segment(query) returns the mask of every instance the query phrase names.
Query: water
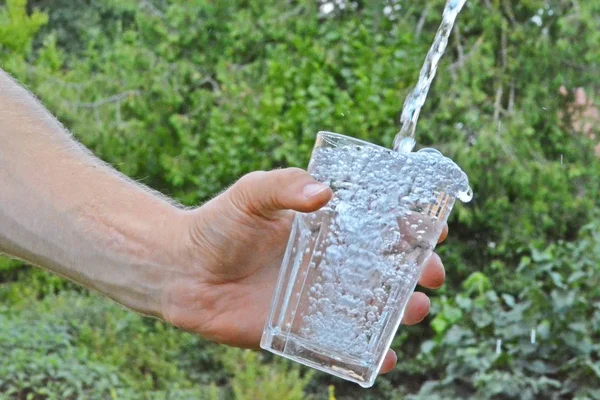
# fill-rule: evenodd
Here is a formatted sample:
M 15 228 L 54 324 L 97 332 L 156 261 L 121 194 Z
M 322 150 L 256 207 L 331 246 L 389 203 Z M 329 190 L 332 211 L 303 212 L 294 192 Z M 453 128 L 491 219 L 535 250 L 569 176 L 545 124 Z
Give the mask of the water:
M 316 179 L 329 185 L 334 193 L 332 200 L 319 211 L 308 214 L 297 214 L 283 262 L 270 314 L 261 341 L 262 348 L 309 366 L 357 383 L 364 387 L 372 386 L 402 319 L 406 305 L 416 286 L 422 267 L 432 253 L 456 198 L 468 202 L 472 196 L 467 177 L 454 162 L 432 148 L 413 153 L 416 123 L 448 41 L 455 19 L 467 0 L 451 0 L 446 4 L 441 25 L 421 71 L 417 85 L 405 101 L 401 117 L 402 127 L 394 141 L 393 151 L 334 134 L 320 132 L 308 170 Z
M 405 306 L 417 283 L 422 267 L 432 252 L 456 197 L 469 197 L 468 177 L 453 162 L 436 151 L 423 151 L 405 154 L 368 146 L 316 147 L 308 171 L 318 180 L 326 183 L 334 190 L 334 197 L 326 207 L 314 213 L 297 215 L 284 264 L 286 289 L 275 296 L 281 296 L 280 304 L 272 317 L 272 323 L 263 336 L 263 347 L 297 361 L 355 381 L 364 386 L 370 386 L 402 318 Z
M 415 131 L 420 111 L 423 106 L 436 73 L 438 64 L 446 49 L 451 31 L 457 16 L 466 2 L 466 0 L 448 0 L 444 10 L 441 24 L 437 32 L 432 45 L 427 55 L 423 66 L 420 72 L 418 81 L 414 89 L 405 100 L 401 115 L 401 128 L 394 140 L 393 150 L 406 153 L 411 152 L 415 145 Z
M 335 193 L 334 199 L 319 212 L 303 216 L 300 220 L 308 235 L 321 235 L 325 238 L 318 243 L 312 268 L 319 267 L 312 276 L 314 284 L 310 286 L 299 335 L 314 343 L 324 347 L 366 360 L 370 357 L 372 340 L 380 336 L 389 314 L 399 309 L 409 298 L 418 279 L 420 268 L 437 242 L 440 218 L 431 218 L 427 213 L 438 201 L 437 187 L 450 187 L 450 191 L 457 193 L 465 188 L 452 186 L 456 166 L 447 159 L 432 153 L 416 153 L 406 156 L 373 152 L 369 148 L 357 149 L 346 148 L 336 149 L 325 148 L 316 151 L 310 169 L 315 179 L 326 181 Z M 457 185 L 466 185 L 464 177 L 456 175 Z M 390 297 L 394 300 L 388 305 Z

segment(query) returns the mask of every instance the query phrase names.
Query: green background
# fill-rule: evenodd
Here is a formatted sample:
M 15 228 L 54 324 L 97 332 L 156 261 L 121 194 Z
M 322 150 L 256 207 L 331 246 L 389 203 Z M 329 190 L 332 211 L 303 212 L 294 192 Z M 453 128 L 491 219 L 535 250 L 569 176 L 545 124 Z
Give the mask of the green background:
M 432 314 L 419 326 L 401 328 L 392 345 L 399 355 L 398 367 L 368 390 L 263 354 L 218 346 L 150 319 L 144 319 L 59 278 L 16 261 L 0 258 L 0 399 L 377 399 L 600 399 L 600 284 L 599 163 L 596 152 L 600 131 L 591 106 L 600 89 L 600 0 L 484 0 L 468 2 L 458 21 L 417 129 L 419 146 L 434 146 L 455 160 L 469 176 L 475 193 L 474 201 L 456 207 L 450 222 L 450 238 L 439 250 L 447 269 L 447 285 L 433 294 Z M 188 205 L 200 204 L 251 170 L 306 165 L 317 130 L 339 132 L 389 146 L 397 129 L 401 106 L 414 82 L 439 23 L 444 1 L 354 1 L 327 14 L 320 13 L 318 2 L 306 0 L 143 0 L 29 0 L 0 1 L 0 66 L 25 84 L 95 154 L 129 176 Z M 585 91 L 591 104 L 575 106 L 575 88 Z M 537 329 L 537 343 L 530 344 L 530 329 Z M 495 353 L 497 339 L 502 339 L 502 354 Z

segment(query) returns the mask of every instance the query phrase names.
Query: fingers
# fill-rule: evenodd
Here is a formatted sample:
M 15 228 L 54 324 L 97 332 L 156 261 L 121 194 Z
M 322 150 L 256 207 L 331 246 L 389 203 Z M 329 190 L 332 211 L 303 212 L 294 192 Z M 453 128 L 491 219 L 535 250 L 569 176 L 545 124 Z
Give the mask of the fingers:
M 292 210 L 303 212 L 310 212 L 318 210 L 330 200 L 333 193 L 328 186 L 318 182 L 305 171 L 296 167 L 266 172 L 262 171 L 253 172 L 244 176 L 226 192 L 236 207 L 247 213 L 271 218 L 275 217 L 279 211 Z
M 384 361 L 380 369 L 379 373 L 384 374 L 389 372 L 396 366 L 397 360 L 397 356 L 395 352 L 390 349 L 387 353 L 385 357 Z
M 428 315 L 430 307 L 430 301 L 428 297 L 423 293 L 419 292 L 414 292 L 408 302 L 402 322 L 405 325 L 412 325 L 416 324 L 420 322 Z
M 404 317 L 402 323 L 406 325 L 412 325 L 420 322 L 428 315 L 430 306 L 429 298 L 424 294 L 420 292 L 414 292 L 407 305 Z M 397 361 L 397 356 L 395 352 L 390 349 L 387 353 L 379 372 L 383 374 L 390 372 L 396 365 Z
M 431 289 L 436 289 L 440 287 L 444 284 L 445 278 L 445 270 L 439 255 L 433 253 L 423 268 L 419 281 L 419 284 L 424 287 Z
M 444 241 L 447 238 L 448 234 L 448 225 L 446 224 L 443 229 L 441 235 L 440 233 L 440 237 L 438 239 L 438 243 L 440 243 Z
M 414 292 L 410 298 L 406 308 L 402 323 L 406 325 L 413 325 L 419 323 L 429 314 L 430 304 L 429 298 L 423 293 L 419 292 Z M 443 285 L 445 278 L 445 270 L 439 256 L 434 252 L 427 262 L 420 277 L 419 284 L 427 288 L 434 289 L 438 288 Z M 380 373 L 385 374 L 391 371 L 396 366 L 397 360 L 397 355 L 391 348 L 387 353 L 380 369 Z M 446 224 L 437 243 L 444 241 L 448 234 L 448 225 Z

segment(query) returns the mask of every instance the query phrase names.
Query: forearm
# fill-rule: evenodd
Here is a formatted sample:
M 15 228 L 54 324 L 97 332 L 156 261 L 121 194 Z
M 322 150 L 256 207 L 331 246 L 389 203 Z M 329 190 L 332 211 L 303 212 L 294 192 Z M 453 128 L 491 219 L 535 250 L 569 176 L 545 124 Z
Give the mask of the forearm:
M 182 223 L 184 212 L 160 197 L 120 175 L 84 150 L 32 96 L 0 70 L 0 251 L 48 269 L 86 286 L 100 291 L 129 307 L 146 314 L 160 315 L 160 289 L 169 268 L 177 264 L 176 255 L 180 242 L 178 224 Z

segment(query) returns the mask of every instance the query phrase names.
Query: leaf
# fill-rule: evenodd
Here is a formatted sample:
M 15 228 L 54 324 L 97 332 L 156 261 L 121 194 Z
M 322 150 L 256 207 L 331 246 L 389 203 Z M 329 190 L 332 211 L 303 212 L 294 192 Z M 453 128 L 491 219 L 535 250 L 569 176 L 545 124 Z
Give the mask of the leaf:
M 515 300 L 513 296 L 508 294 L 502 294 L 501 296 L 505 303 L 510 307 L 514 307 L 515 304 Z
M 590 369 L 596 376 L 599 380 L 600 378 L 600 362 L 592 362 L 591 360 L 587 360 L 586 363 L 586 364 Z
M 430 325 L 432 328 L 438 335 L 444 332 L 449 325 L 442 315 L 438 315 L 432 320 Z

